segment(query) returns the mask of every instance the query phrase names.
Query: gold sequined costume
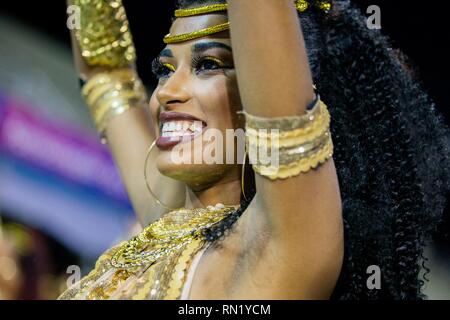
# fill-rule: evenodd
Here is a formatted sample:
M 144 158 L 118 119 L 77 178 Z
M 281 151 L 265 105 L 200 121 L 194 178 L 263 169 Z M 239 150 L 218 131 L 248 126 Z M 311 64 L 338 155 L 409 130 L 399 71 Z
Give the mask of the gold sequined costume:
M 123 300 L 155 300 L 188 298 L 189 290 L 184 290 L 189 277 L 193 261 L 206 251 L 209 244 L 204 237 L 204 231 L 212 227 L 237 210 L 238 206 L 217 205 L 204 208 L 188 209 L 182 208 L 171 211 L 145 229 L 137 236 L 110 249 L 99 258 L 93 271 L 80 281 L 66 290 L 58 299 L 102 300 L 106 299 Z M 103 138 L 107 123 L 114 117 L 119 115 L 133 107 L 141 107 L 146 97 L 145 91 L 133 69 L 127 67 L 134 63 L 135 52 L 124 9 L 121 0 L 73 0 L 73 3 L 81 7 L 81 12 L 85 17 L 82 30 L 76 32 L 76 38 L 83 57 L 90 66 L 107 66 L 114 70 L 95 75 L 84 86 L 82 92 L 99 132 Z M 332 157 L 333 147 L 329 130 L 330 119 L 327 107 L 318 97 L 313 109 L 302 117 L 266 118 L 256 117 L 246 113 L 246 121 L 247 148 L 251 152 L 267 145 L 267 141 L 274 151 L 280 154 L 280 166 L 275 168 L 267 166 L 257 161 L 252 164 L 255 172 L 270 179 L 284 179 L 307 172 Z M 220 25 L 186 34 L 173 35 L 169 34 L 164 38 L 164 43 L 176 43 L 202 37 L 229 29 L 229 23 Z M 179 18 L 227 10 L 227 4 L 218 4 L 196 8 L 177 10 L 175 16 Z M 296 0 L 297 11 L 302 12 L 309 8 L 310 2 L 303 0 Z M 331 8 L 327 1 L 314 1 L 313 5 L 326 12 Z M 265 132 L 274 128 L 279 129 L 280 133 L 270 138 Z

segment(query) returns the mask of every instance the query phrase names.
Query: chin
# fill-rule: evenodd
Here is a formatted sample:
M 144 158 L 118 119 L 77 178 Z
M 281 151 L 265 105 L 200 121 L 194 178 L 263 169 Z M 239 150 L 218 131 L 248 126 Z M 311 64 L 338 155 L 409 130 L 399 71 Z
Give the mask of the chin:
M 203 186 L 210 186 L 214 184 L 225 176 L 229 169 L 227 165 L 221 165 L 213 164 L 215 165 L 201 164 L 177 164 L 170 161 L 170 153 L 165 159 L 166 155 L 162 155 L 158 158 L 157 167 L 161 174 L 168 177 L 185 183 L 189 186 L 200 188 Z

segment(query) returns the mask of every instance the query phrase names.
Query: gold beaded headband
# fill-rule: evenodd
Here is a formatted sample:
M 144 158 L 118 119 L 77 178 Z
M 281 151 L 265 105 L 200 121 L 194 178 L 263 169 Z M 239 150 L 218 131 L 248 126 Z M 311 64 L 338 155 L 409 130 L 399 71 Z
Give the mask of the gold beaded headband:
M 192 32 L 178 35 L 171 35 L 170 33 L 164 37 L 164 43 L 169 44 L 182 42 L 206 36 L 227 30 L 230 28 L 230 22 L 225 23 Z M 189 17 L 203 14 L 227 11 L 229 5 L 225 4 L 213 4 L 200 7 L 185 9 L 179 9 L 175 11 L 175 17 L 179 18 L 184 17 Z M 330 12 L 331 6 L 331 2 L 327 1 L 323 1 L 315 0 L 311 5 L 310 1 L 304 0 L 295 0 L 295 6 L 297 11 L 301 13 L 313 6 L 326 13 Z

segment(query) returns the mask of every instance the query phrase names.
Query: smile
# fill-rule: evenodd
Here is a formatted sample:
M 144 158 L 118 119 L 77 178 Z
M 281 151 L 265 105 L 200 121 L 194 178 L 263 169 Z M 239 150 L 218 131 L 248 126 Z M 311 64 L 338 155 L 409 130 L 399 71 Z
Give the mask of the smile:
M 192 140 L 202 134 L 207 125 L 205 122 L 189 114 L 177 112 L 162 112 L 159 117 L 160 123 L 160 135 L 156 142 L 157 147 L 164 150 L 171 148 L 179 143 Z
M 201 133 L 203 129 L 203 125 L 201 121 L 170 121 L 164 123 L 162 127 L 161 133 L 161 137 L 181 137 L 195 134 L 200 132 Z

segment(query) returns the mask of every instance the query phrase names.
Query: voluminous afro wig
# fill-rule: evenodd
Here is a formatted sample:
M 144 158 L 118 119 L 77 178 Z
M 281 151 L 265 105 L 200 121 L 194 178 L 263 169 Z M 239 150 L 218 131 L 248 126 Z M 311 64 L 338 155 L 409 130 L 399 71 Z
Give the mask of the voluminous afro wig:
M 421 291 L 423 283 L 421 273 L 424 261 L 423 250 L 427 240 L 436 228 L 444 208 L 450 185 L 449 132 L 434 104 L 404 63 L 406 57 L 398 50 L 393 48 L 388 38 L 376 30 L 368 29 L 365 16 L 348 0 L 335 0 L 329 14 L 313 9 L 299 15 L 314 81 L 323 100 L 329 107 L 332 118 L 332 131 L 335 148 L 334 158 L 340 183 L 345 229 L 345 256 L 343 269 L 333 295 L 333 299 L 423 299 Z M 249 201 L 243 201 L 241 209 L 204 234 L 209 241 L 218 241 L 229 231 L 248 205 Z M 382 274 L 381 290 L 368 290 L 366 282 L 368 277 L 367 268 L 372 265 L 380 266 Z M 178 7 L 185 8 L 200 5 L 226 2 L 214 0 L 181 0 Z

